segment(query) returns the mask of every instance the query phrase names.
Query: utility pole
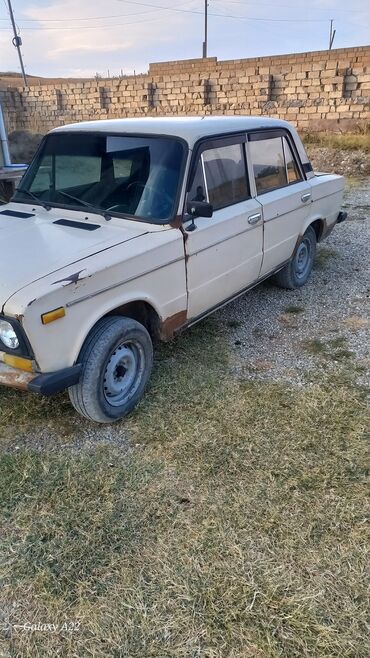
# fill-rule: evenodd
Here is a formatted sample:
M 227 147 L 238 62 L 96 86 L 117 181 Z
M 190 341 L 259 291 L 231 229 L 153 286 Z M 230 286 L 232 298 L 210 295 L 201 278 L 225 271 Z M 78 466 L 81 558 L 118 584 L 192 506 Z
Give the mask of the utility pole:
M 208 54 L 208 0 L 205 0 L 205 24 L 204 22 L 205 28 L 205 39 L 203 43 L 203 58 L 207 58 Z
M 333 30 L 333 19 L 331 19 L 330 23 L 330 27 L 329 46 L 329 50 L 331 50 L 334 42 L 334 40 L 336 33 L 336 29 Z
M 21 50 L 22 40 L 20 36 L 17 33 L 12 5 L 11 0 L 7 0 L 8 7 L 12 25 L 13 29 L 14 37 L 12 40 L 13 45 L 17 48 L 20 63 L 24 85 L 26 86 L 28 85 L 25 71 L 23 61 Z

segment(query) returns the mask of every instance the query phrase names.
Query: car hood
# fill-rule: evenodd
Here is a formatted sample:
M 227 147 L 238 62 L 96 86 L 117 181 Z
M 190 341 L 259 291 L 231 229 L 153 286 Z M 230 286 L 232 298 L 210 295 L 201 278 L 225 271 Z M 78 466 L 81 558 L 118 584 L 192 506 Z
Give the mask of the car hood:
M 148 225 L 117 218 L 108 223 L 98 215 L 86 213 L 80 213 L 55 209 L 47 211 L 42 208 L 36 212 L 21 204 L 12 203 L 0 208 L 0 309 L 4 308 L 6 301 L 17 292 L 28 285 L 71 264 L 78 263 L 88 257 L 117 245 L 134 239 L 148 232 Z M 20 213 L 32 215 L 23 218 Z

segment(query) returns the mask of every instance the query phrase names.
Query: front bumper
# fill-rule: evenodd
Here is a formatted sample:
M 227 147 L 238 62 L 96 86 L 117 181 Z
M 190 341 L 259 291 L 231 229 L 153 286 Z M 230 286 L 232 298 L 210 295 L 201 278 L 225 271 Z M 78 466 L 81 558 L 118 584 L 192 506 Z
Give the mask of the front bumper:
M 78 383 L 83 365 L 80 364 L 61 370 L 52 373 L 40 374 L 32 373 L 13 368 L 5 364 L 0 362 L 0 385 L 4 385 L 16 389 L 34 392 L 42 395 L 49 396 L 62 391 Z
M 35 377 L 34 373 L 27 372 L 13 368 L 5 364 L 0 362 L 0 385 L 4 385 L 9 387 L 18 389 L 23 390 L 27 390 L 30 383 Z

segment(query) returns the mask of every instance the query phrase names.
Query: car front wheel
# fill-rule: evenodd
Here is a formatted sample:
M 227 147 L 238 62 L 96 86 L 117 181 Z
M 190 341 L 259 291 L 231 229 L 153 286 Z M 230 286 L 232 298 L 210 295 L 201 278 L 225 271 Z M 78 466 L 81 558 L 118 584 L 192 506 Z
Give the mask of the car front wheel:
M 91 331 L 80 353 L 79 362 L 83 364 L 80 382 L 69 389 L 69 395 L 73 406 L 80 414 L 90 420 L 101 423 L 108 423 L 116 421 L 130 413 L 140 400 L 143 394 L 151 373 L 153 361 L 153 352 L 152 341 L 145 327 L 134 320 L 117 316 L 112 316 L 101 319 Z
M 295 289 L 301 287 L 306 284 L 311 274 L 316 253 L 316 233 L 310 225 L 302 237 L 290 262 L 274 276 L 274 280 L 277 285 L 283 288 L 290 289 Z

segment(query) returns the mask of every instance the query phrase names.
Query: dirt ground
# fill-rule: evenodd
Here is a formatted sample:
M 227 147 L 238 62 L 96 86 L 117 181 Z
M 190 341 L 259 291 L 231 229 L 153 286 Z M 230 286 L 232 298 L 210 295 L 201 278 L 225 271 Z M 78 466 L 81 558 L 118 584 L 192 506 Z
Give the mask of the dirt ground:
M 229 327 L 228 337 L 234 364 L 234 372 L 252 379 L 261 379 L 288 382 L 298 386 L 308 385 L 312 380 L 312 371 L 332 372 L 343 362 L 357 370 L 358 381 L 370 385 L 370 177 L 348 182 L 343 208 L 348 214 L 348 220 L 335 228 L 329 238 L 319 245 L 313 274 L 309 284 L 299 290 L 289 291 L 279 289 L 270 282 L 266 282 L 221 311 L 218 318 Z
M 326 147 L 314 146 L 310 146 L 306 147 L 311 159 L 315 171 L 324 172 L 337 173 L 352 178 L 370 176 L 370 155 L 369 151 L 360 149 L 356 150 L 335 149 Z

